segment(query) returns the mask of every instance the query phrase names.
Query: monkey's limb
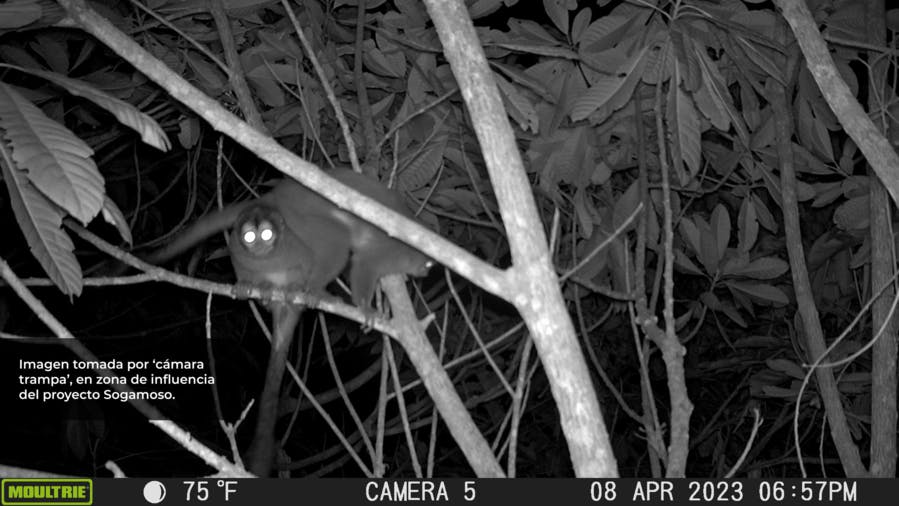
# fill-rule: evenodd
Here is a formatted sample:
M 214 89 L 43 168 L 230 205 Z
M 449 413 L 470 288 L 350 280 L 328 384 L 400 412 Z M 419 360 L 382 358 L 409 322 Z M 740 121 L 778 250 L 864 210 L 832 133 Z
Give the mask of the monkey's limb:
M 252 205 L 253 201 L 247 201 L 232 204 L 195 220 L 189 227 L 177 235 L 174 240 L 162 247 L 148 254 L 143 255 L 144 261 L 156 265 L 160 265 L 174 258 L 216 233 L 231 228 L 243 211 Z
M 272 305 L 273 323 L 271 350 L 264 385 L 259 401 L 259 406 L 254 436 L 248 451 L 247 466 L 250 471 L 260 477 L 266 477 L 270 475 L 275 453 L 275 424 L 277 420 L 279 395 L 291 341 L 304 307 L 280 303 Z

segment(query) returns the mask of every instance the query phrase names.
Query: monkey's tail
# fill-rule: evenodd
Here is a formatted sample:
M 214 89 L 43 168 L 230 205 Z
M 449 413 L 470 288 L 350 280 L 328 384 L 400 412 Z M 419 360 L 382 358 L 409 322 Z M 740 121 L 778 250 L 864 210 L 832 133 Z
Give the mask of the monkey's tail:
M 293 334 L 304 308 L 302 305 L 272 304 L 273 324 L 271 349 L 264 386 L 259 400 L 256 425 L 253 438 L 247 454 L 247 468 L 259 477 L 268 477 L 271 471 L 276 449 L 275 434 L 275 426 L 278 414 L 278 404 L 281 385 L 287 360 L 287 356 Z
M 233 226 L 241 212 L 254 202 L 252 200 L 239 203 L 232 204 L 222 209 L 206 215 L 196 220 L 185 230 L 178 234 L 173 241 L 143 257 L 146 262 L 156 265 L 162 264 L 176 257 L 207 238 L 218 232 L 226 230 Z

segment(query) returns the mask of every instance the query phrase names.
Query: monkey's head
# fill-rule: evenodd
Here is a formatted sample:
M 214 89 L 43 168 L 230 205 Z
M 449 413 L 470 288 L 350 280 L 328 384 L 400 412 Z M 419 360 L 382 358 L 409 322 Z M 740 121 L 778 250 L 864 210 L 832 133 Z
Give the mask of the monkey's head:
M 276 247 L 281 238 L 281 232 L 285 228 L 281 214 L 270 208 L 263 206 L 252 206 L 240 214 L 235 225 L 234 239 L 238 242 L 239 247 L 249 254 L 258 257 L 269 255 Z

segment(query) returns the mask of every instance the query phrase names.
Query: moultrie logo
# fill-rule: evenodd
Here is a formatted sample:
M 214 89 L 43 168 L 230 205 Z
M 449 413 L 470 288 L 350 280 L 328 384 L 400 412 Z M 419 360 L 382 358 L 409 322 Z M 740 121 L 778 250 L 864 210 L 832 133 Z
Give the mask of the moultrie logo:
M 57 478 L 48 479 L 36 478 L 23 478 L 19 479 L 3 479 L 0 483 L 0 502 L 3 506 L 10 505 L 89 505 L 93 504 L 93 488 L 91 479 L 77 479 Z

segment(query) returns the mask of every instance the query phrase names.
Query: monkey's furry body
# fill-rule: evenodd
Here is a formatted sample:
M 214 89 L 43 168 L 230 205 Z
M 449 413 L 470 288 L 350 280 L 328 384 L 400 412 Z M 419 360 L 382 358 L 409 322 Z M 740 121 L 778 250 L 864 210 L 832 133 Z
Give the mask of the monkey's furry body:
M 392 274 L 425 275 L 431 261 L 417 250 L 391 237 L 369 223 L 345 211 L 292 179 L 283 179 L 270 192 L 257 199 L 233 204 L 197 220 L 173 241 L 147 258 L 151 263 L 162 263 L 178 255 L 215 233 L 233 226 L 229 247 L 238 282 L 288 290 L 300 289 L 317 295 L 349 265 L 349 278 L 353 302 L 369 312 L 376 284 L 381 277 Z M 288 351 L 302 308 L 284 303 L 269 303 L 273 318 L 272 346 L 263 390 L 260 396 L 257 423 L 247 457 L 248 468 L 257 475 L 268 476 L 271 470 L 275 449 L 274 432 L 279 394 Z M 400 195 L 368 177 L 346 169 L 334 169 L 329 175 L 397 212 L 412 218 Z

